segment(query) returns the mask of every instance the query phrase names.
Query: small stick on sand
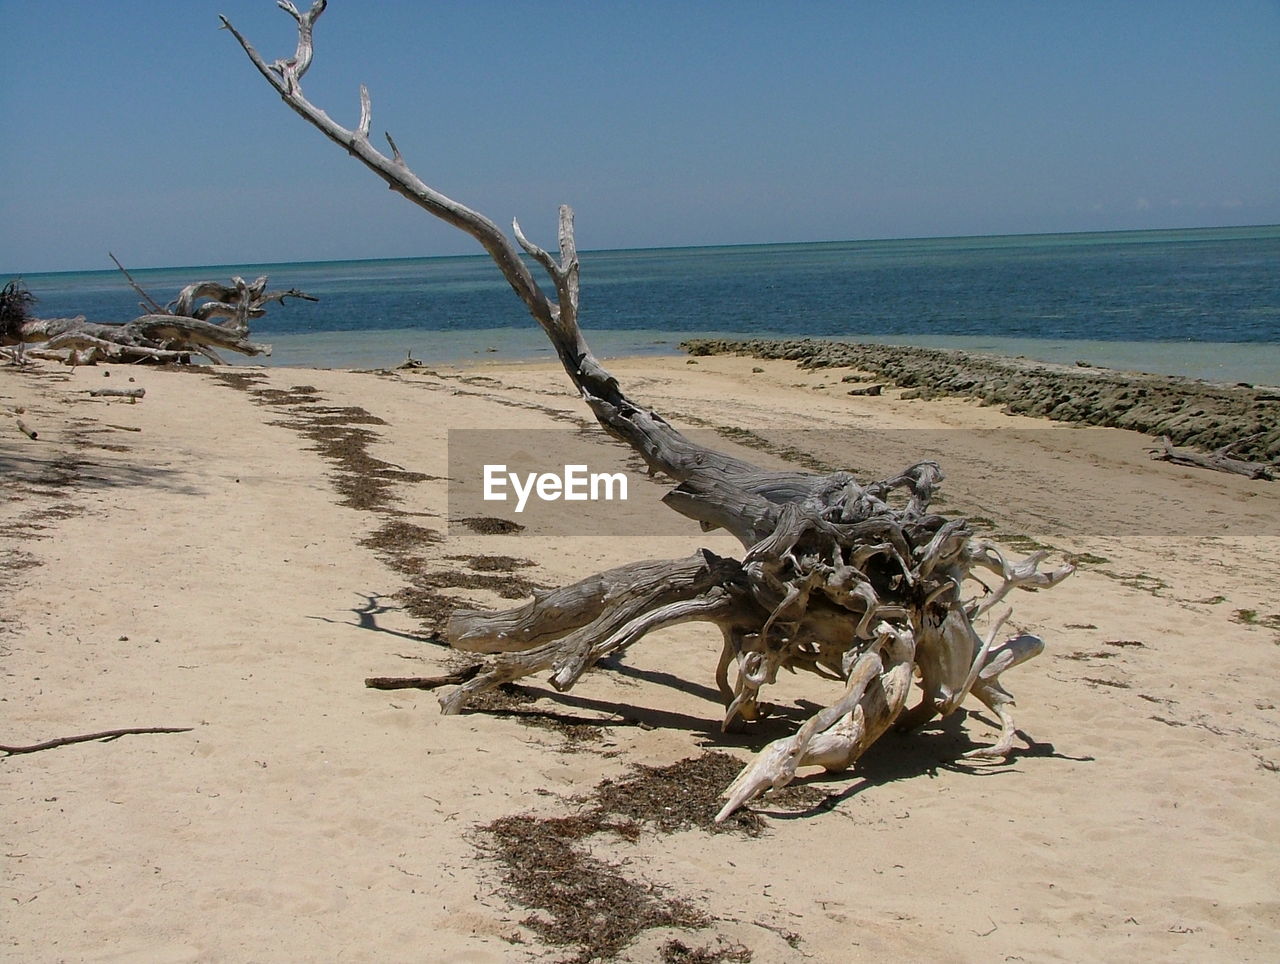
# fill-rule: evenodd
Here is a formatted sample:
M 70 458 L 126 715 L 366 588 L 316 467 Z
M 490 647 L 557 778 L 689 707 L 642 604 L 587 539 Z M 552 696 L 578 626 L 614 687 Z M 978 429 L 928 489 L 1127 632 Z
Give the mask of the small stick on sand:
M 84 742 L 113 740 L 124 735 L 140 734 L 189 732 L 193 727 L 131 727 L 108 730 L 86 734 L 59 738 L 35 744 L 23 746 L 6 745 L 0 744 L 0 751 L 8 755 L 31 753 L 61 746 Z
M 438 677 L 372 677 L 364 679 L 366 687 L 384 690 L 415 688 L 429 690 L 448 685 L 460 685 L 467 682 L 479 674 L 484 664 L 476 664 L 466 669 Z
M 20 416 L 25 413 L 25 409 L 19 407 L 12 410 L 4 410 L 4 414 L 9 416 L 15 418 L 17 428 L 26 436 L 34 440 L 38 438 L 38 432 L 30 428 L 23 420 Z

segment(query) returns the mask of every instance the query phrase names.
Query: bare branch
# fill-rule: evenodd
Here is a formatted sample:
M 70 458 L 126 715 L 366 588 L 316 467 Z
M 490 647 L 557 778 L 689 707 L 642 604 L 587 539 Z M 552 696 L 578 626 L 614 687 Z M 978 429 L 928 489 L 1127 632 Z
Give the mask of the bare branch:
M 113 740 L 122 736 L 138 734 L 159 734 L 189 732 L 193 727 L 130 727 L 101 731 L 87 734 L 58 738 L 31 745 L 0 745 L 0 751 L 9 755 L 16 755 L 37 752 L 52 748 L 84 742 Z
M 518 242 L 525 251 L 544 267 L 550 277 L 555 280 L 559 271 L 559 267 L 552 256 L 545 250 L 527 239 L 520 227 L 518 220 L 513 219 L 512 224 L 513 232 Z
M 109 256 L 116 265 L 119 270 L 124 274 L 129 284 L 144 300 L 141 306 L 143 310 L 157 313 L 161 313 L 166 310 L 153 300 L 149 294 L 139 286 L 131 275 L 113 254 L 109 252 Z
M 478 675 L 484 665 L 477 663 L 463 670 L 434 677 L 370 677 L 365 679 L 365 687 L 383 690 L 412 689 L 432 690 L 448 685 L 461 685 Z
M 384 132 L 384 136 L 393 153 L 392 161 L 396 166 L 404 167 L 405 163 L 397 145 L 389 132 Z
M 406 166 L 399 151 L 388 136 L 394 155 L 391 159 L 378 151 L 356 131 L 346 129 L 306 99 L 298 82 L 303 72 L 293 68 L 293 63 L 310 65 L 312 54 L 312 25 L 325 5 L 323 0 L 317 0 L 308 16 L 300 16 L 288 6 L 281 5 L 299 24 L 298 51 L 292 61 L 277 62 L 274 70 L 224 16 L 222 22 L 238 41 L 248 57 L 294 111 L 332 140 L 348 151 L 396 191 L 417 205 L 474 237 L 491 256 L 513 289 L 544 328 L 553 323 L 553 305 L 541 291 L 511 242 L 491 220 L 426 185 Z
M 579 266 L 571 207 L 559 208 L 558 257 L 532 242 L 513 220 L 514 243 L 487 218 L 428 186 L 409 168 L 389 134 L 390 158 L 370 146 L 371 103 L 363 86 L 358 128 L 346 130 L 307 100 L 298 82 L 312 56 L 313 17 L 280 3 L 298 23 L 298 54 L 271 66 L 224 20 L 251 60 L 293 110 L 416 205 L 476 238 L 547 335 L 563 367 L 601 425 L 678 484 L 663 501 L 708 529 L 724 527 L 748 550 L 740 562 L 702 550 L 687 559 L 635 563 L 608 570 L 504 612 L 454 611 L 448 625 L 453 647 L 490 656 L 486 668 L 440 699 L 444 713 L 457 713 L 475 696 L 502 683 L 549 670 L 552 685 L 565 690 L 603 656 L 627 647 L 658 627 L 691 620 L 714 622 L 724 641 L 714 679 L 726 704 L 724 727 L 760 718 L 759 692 L 783 670 L 802 670 L 846 682 L 844 696 L 809 719 L 796 735 L 772 743 L 734 782 L 719 820 L 767 789 L 789 781 L 799 766 L 848 767 L 900 717 L 917 670 L 923 699 L 907 717 L 916 723 L 957 710 L 970 693 L 1000 715 L 1002 736 L 991 752 L 1006 755 L 1013 746 L 1012 698 L 1000 685 L 998 675 L 1044 648 L 1038 637 L 1020 636 L 996 645 L 1004 616 L 981 639 L 972 621 L 1014 588 L 1051 587 L 1072 571 L 1039 572 L 1039 554 L 1014 565 L 980 542 L 964 520 L 949 520 L 929 510 L 943 471 L 933 461 L 920 461 L 896 476 L 863 486 L 848 472 L 770 471 L 695 442 L 626 392 L 590 351 L 579 326 Z M 976 568 L 995 569 L 1005 581 L 988 599 L 966 602 L 962 590 Z M 521 251 L 545 270 L 556 292 L 554 302 L 541 291 Z
M 562 309 L 565 303 L 571 304 L 576 318 L 579 305 L 579 264 L 573 227 L 573 210 L 567 205 L 561 205 L 559 212 L 560 217 L 559 232 L 562 278 L 558 280 L 557 288 L 560 293 Z
M 357 136 L 367 143 L 371 124 L 372 111 L 370 95 L 366 86 L 362 83 L 359 88 L 361 109 L 357 132 Z
M 277 5 L 291 16 L 298 23 L 298 43 L 294 56 L 288 60 L 277 61 L 272 67 L 279 71 L 286 83 L 295 86 L 309 68 L 313 57 L 313 46 L 312 39 L 314 23 L 327 7 L 327 0 L 315 0 L 306 14 L 300 14 L 296 7 L 288 0 L 277 0 Z
M 0 415 L 14 418 L 16 426 L 21 433 L 33 440 L 38 439 L 38 432 L 30 428 L 21 417 L 25 413 L 25 409 L 21 407 L 10 409 L 0 409 Z

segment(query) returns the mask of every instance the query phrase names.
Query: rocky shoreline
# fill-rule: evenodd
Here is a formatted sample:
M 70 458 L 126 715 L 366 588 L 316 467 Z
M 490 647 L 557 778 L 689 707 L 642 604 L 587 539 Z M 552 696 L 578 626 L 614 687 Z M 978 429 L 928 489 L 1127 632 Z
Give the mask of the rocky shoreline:
M 696 339 L 682 342 L 680 347 L 693 355 L 731 354 L 796 361 L 802 368 L 848 368 L 905 389 L 901 397 L 930 398 L 950 396 L 974 397 L 984 404 L 1002 406 L 1005 411 L 1091 425 L 1123 428 L 1170 438 L 1174 444 L 1212 451 L 1234 442 L 1232 456 L 1262 462 L 1280 461 L 1280 389 L 1241 384 L 1227 385 L 1182 377 L 1114 370 L 1082 365 L 1073 367 L 966 351 L 800 339 Z

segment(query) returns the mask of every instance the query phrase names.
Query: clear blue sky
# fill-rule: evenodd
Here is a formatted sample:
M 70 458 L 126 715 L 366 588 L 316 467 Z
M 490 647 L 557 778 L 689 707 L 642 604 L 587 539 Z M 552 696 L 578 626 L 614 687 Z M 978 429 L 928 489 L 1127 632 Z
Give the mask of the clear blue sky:
M 1273 0 L 1122 2 L 825 2 L 702 2 L 333 0 L 317 26 L 317 57 L 304 85 L 309 97 L 349 127 L 357 119 L 359 82 L 372 89 L 375 131 L 390 129 L 412 167 L 430 184 L 504 223 L 516 215 L 532 238 L 552 243 L 558 203 L 576 207 L 580 248 L 601 248 L 1280 223 L 1280 2 Z M 293 22 L 269 0 L 0 0 L 0 102 L 6 127 L 0 145 L 0 274 L 109 267 L 108 250 L 135 267 L 476 253 L 475 243 L 410 206 L 286 108 L 217 23 L 223 12 L 272 60 L 294 49 Z

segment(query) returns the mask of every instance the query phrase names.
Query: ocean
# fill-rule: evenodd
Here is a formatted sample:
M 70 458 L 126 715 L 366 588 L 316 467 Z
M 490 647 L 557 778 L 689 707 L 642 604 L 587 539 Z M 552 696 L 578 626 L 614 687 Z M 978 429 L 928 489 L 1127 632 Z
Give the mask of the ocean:
M 580 252 L 582 327 L 597 355 L 673 354 L 687 337 L 812 337 L 971 349 L 1040 359 L 1272 385 L 1280 384 L 1280 226 L 757 245 Z M 321 300 L 274 305 L 254 326 L 254 339 L 274 344 L 273 356 L 245 363 L 329 367 L 378 367 L 397 363 L 409 352 L 428 363 L 550 358 L 548 343 L 486 255 L 476 256 L 130 269 L 138 283 L 163 304 L 189 282 L 269 275 L 271 288 L 300 288 Z M 138 298 L 117 270 L 29 274 L 22 279 L 36 297 L 41 318 L 82 314 L 95 321 L 124 321 L 138 314 Z

